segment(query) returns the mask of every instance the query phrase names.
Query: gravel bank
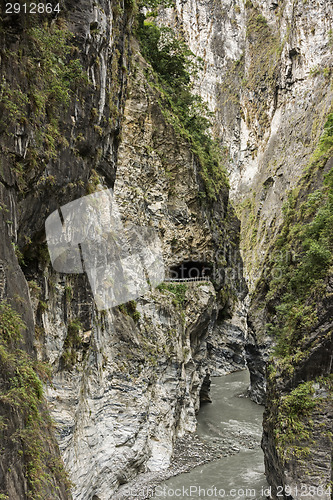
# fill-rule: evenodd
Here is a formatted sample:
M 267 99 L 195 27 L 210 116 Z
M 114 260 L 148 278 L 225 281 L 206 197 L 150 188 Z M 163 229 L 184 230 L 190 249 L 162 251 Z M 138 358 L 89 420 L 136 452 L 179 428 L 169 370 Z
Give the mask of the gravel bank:
M 140 474 L 134 479 L 119 489 L 113 500 L 143 500 L 153 497 L 156 486 L 170 477 L 187 472 L 198 466 L 235 454 L 244 449 L 253 449 L 261 445 L 259 439 L 244 432 L 230 433 L 226 436 L 221 432 L 220 436 L 205 441 L 195 434 L 188 434 L 178 439 L 175 447 L 173 459 L 169 468 L 160 472 L 152 472 Z

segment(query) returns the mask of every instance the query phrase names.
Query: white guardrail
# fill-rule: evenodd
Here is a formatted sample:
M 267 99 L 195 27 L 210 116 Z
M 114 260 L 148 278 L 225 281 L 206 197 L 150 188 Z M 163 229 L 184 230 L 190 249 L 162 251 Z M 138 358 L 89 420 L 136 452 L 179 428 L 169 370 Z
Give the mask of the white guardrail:
M 211 279 L 207 276 L 208 277 L 203 277 L 185 278 L 165 278 L 164 281 L 167 282 L 189 282 L 204 281 L 209 282 L 210 280 Z

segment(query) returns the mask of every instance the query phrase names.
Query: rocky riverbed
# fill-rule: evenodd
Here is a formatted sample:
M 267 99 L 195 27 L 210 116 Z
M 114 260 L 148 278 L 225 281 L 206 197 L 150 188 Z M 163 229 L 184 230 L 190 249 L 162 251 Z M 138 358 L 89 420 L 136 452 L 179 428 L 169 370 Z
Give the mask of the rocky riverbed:
M 164 471 L 145 473 L 140 475 L 129 483 L 121 487 L 118 492 L 114 497 L 114 500 L 143 500 L 153 497 L 156 486 L 169 478 L 189 471 L 198 466 L 226 457 L 237 454 L 240 451 L 246 449 L 253 449 L 260 446 L 260 440 L 256 440 L 252 436 L 248 436 L 244 433 L 227 437 L 222 435 L 220 438 L 215 438 L 213 442 L 207 442 L 202 439 L 196 434 L 187 434 L 177 440 L 174 455 L 170 467 Z
M 195 468 L 203 465 L 212 462 L 235 455 L 243 451 L 250 450 L 254 450 L 260 448 L 260 433 L 249 432 L 248 427 L 240 422 L 238 426 L 234 424 L 232 428 L 223 425 L 220 427 L 214 424 L 214 420 L 204 418 L 206 429 L 204 435 L 199 426 L 198 431 L 201 435 L 188 433 L 178 439 L 176 443 L 172 460 L 169 468 L 163 471 L 144 473 L 138 476 L 132 481 L 121 487 L 113 498 L 116 500 L 142 500 L 153 497 L 156 486 L 162 482 L 174 476 L 188 472 Z M 235 411 L 238 411 L 238 401 L 247 399 L 243 392 L 236 395 L 235 403 Z M 231 377 L 238 377 L 244 374 L 232 374 Z M 202 410 L 211 409 L 204 406 Z M 224 415 L 220 412 L 221 417 Z M 231 398 L 231 406 L 233 402 Z M 230 412 L 230 408 L 226 411 Z

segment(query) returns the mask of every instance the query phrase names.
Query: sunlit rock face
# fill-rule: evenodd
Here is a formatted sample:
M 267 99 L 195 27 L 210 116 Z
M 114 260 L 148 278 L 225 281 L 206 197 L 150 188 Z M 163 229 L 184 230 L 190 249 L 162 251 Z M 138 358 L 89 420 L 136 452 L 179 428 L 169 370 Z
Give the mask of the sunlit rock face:
M 24 121 L 1 137 L 1 146 L 6 153 L 1 169 L 1 219 L 4 237 L 1 241 L 0 298 L 15 298 L 15 306 L 27 323 L 26 350 L 53 366 L 53 385 L 47 393 L 60 449 L 74 484 L 73 497 L 78 500 L 89 498 L 111 499 L 117 488 L 142 471 L 154 471 L 168 467 L 176 437 L 194 430 L 201 397 L 207 398 L 208 377 L 245 367 L 244 342 L 252 378 L 252 396 L 262 403 L 265 391 L 265 363 L 272 341 L 262 334 L 264 319 L 259 303 L 251 301 L 249 340 L 245 342 L 247 311 L 243 301 L 246 292 L 239 249 L 239 223 L 231 206 L 227 186 L 215 201 L 204 199 L 200 167 L 187 142 L 177 134 L 162 112 L 159 92 L 148 82 L 149 68 L 132 36 L 133 13 L 130 7 L 114 1 L 64 1 L 65 16 L 88 81 L 75 89 L 68 109 L 59 109 L 60 131 L 51 156 L 44 155 L 45 143 L 34 151 L 40 161 L 32 169 L 27 157 L 36 132 Z M 250 289 L 260 275 L 270 243 L 278 233 L 282 218 L 281 209 L 288 189 L 293 187 L 312 153 L 331 103 L 331 48 L 332 2 L 309 0 L 305 2 L 277 1 L 244 2 L 223 0 L 219 2 L 176 2 L 175 10 L 162 11 L 159 18 L 183 34 L 193 52 L 204 60 L 195 87 L 214 113 L 212 130 L 221 141 L 230 175 L 231 197 L 242 222 L 242 249 Z M 213 281 L 186 284 L 175 293 L 169 283 L 157 289 L 147 281 L 148 289 L 131 302 L 108 309 L 96 306 L 89 281 L 85 273 L 55 269 L 50 264 L 46 246 L 45 221 L 54 211 L 85 196 L 110 188 L 114 190 L 122 228 L 141 227 L 155 231 L 160 241 L 164 272 L 185 262 L 210 263 Z M 23 37 L 24 20 L 16 25 L 6 25 L 6 49 L 16 50 Z M 26 487 L 23 463 L 13 467 L 17 482 L 11 480 L 10 496 L 24 498 Z M 26 189 L 18 190 L 20 167 L 27 168 Z M 19 70 L 5 64 L 2 70 L 10 80 Z M 13 248 L 24 252 L 23 274 Z M 61 483 L 58 498 L 65 499 L 70 496 Z M 50 126 L 47 115 L 38 127 Z M 69 217 L 65 224 L 75 224 L 75 217 Z M 8 457 L 6 453 L 3 459 L 8 474 Z
M 13 179 L 9 175 L 3 179 L 13 224 L 6 227 L 6 233 L 25 254 L 24 272 L 15 282 L 25 293 L 29 330 L 28 347 L 34 350 L 39 360 L 47 361 L 53 369 L 53 385 L 47 389 L 50 412 L 55 421 L 59 447 L 73 483 L 73 497 L 77 499 L 95 498 L 110 499 L 119 486 L 142 471 L 153 471 L 167 468 L 176 438 L 195 429 L 204 380 L 207 388 L 210 375 L 244 367 L 244 355 L 239 343 L 245 321 L 235 332 L 225 322 L 241 307 L 235 305 L 245 294 L 238 243 L 239 223 L 228 201 L 228 190 L 226 186 L 214 201 L 205 198 L 199 164 L 188 143 L 178 135 L 164 117 L 159 102 L 159 93 L 148 83 L 145 72 L 149 67 L 138 54 L 138 47 L 129 38 L 132 19 L 129 10 L 120 11 L 115 3 L 105 1 L 100 3 L 68 2 L 68 26 L 74 34 L 82 65 L 89 81 L 76 90 L 75 97 L 61 117 L 61 133 L 64 139 L 46 166 L 41 160 L 38 171 L 29 171 L 29 189 L 18 195 Z M 107 208 L 99 201 L 98 194 L 112 188 L 117 201 L 118 213 L 117 230 L 142 227 L 141 236 L 155 231 L 161 243 L 161 259 L 165 271 L 184 262 L 208 262 L 213 270 L 214 287 L 211 280 L 184 284 L 175 290 L 167 284 L 155 290 L 155 281 L 146 276 L 147 289 L 129 302 L 105 309 L 94 301 L 95 290 L 91 274 L 94 264 L 104 263 L 102 253 L 88 252 L 81 239 L 95 231 L 107 234 Z M 32 131 L 21 127 L 8 142 L 12 163 L 16 157 L 24 161 Z M 2 295 L 18 293 L 9 282 L 8 268 L 3 267 Z M 113 234 L 115 227 L 109 227 L 111 235 L 118 244 L 116 258 L 125 249 L 120 244 L 124 235 Z M 76 208 L 89 196 L 93 203 L 82 217 Z M 10 241 L 4 240 L 11 250 L 11 258 L 16 259 Z M 233 355 L 232 343 L 234 336 L 237 355 Z M 58 498 L 65 498 L 71 494 L 61 491 Z M 102 220 L 96 221 L 96 207 Z M 44 224 L 53 217 L 53 225 Z M 51 245 L 49 256 L 46 243 Z M 26 282 L 30 283 L 30 297 Z M 116 278 L 111 276 L 108 285 Z
M 74 492 L 75 498 L 85 498 L 93 492 L 102 498 L 109 498 L 118 487 L 141 471 L 163 469 L 168 467 L 176 435 L 196 429 L 195 414 L 199 406 L 199 394 L 207 366 L 205 340 L 216 306 L 216 296 L 212 285 L 198 286 L 194 284 L 189 286 L 186 295 L 187 306 L 181 310 L 172 303 L 172 293 L 155 291 L 147 294 L 137 303 L 137 311 L 140 315 L 138 321 L 118 310 L 102 315 L 98 314 L 90 332 L 84 332 L 85 338 L 89 337 L 89 347 L 71 371 L 61 369 L 54 379 L 54 386 L 49 392 L 49 401 L 60 430 L 59 441 L 62 452 L 76 486 Z
M 91 192 L 91 178 L 98 168 L 103 174 L 106 187 L 113 187 L 115 173 L 116 137 L 119 131 L 121 113 L 116 116 L 115 109 L 122 110 L 126 86 L 126 75 L 118 69 L 120 57 L 125 68 L 128 63 L 128 36 L 131 28 L 132 14 L 128 12 L 115 20 L 116 3 L 108 1 L 62 2 L 60 16 L 25 15 L 22 9 L 20 15 L 1 17 L 1 55 L 2 89 L 8 87 L 9 96 L 5 104 L 2 100 L 0 192 L 2 211 L 1 215 L 0 282 L 1 300 L 7 300 L 22 318 L 27 328 L 22 331 L 25 343 L 21 347 L 33 358 L 48 361 L 56 373 L 62 358 L 68 323 L 79 325 L 74 320 L 80 316 L 81 331 L 85 332 L 82 345 L 88 347 L 94 306 L 87 279 L 80 275 L 71 277 L 77 284 L 67 282 L 67 299 L 63 294 L 68 276 L 55 273 L 50 266 L 45 234 L 45 222 L 48 215 L 62 206 Z M 46 422 L 34 422 L 43 444 L 41 451 L 39 442 L 29 443 L 34 453 L 19 441 L 18 432 L 24 432 L 27 423 L 16 409 L 13 417 L 8 406 L 1 403 L 1 414 L 5 413 L 10 421 L 5 434 L 1 433 L 0 496 L 24 499 L 33 495 L 32 490 L 42 484 L 44 498 L 69 499 L 71 495 L 65 475 L 60 466 L 59 454 L 53 425 L 42 402 L 41 407 Z M 60 81 L 59 68 L 63 69 L 70 57 L 77 60 L 76 69 L 80 75 L 80 62 L 83 68 L 80 86 L 75 85 L 69 90 L 67 86 L 70 75 Z M 50 109 L 50 102 L 56 94 L 58 99 L 57 109 Z M 53 47 L 57 56 L 50 56 L 45 66 L 45 54 L 52 53 Z M 60 34 L 56 40 L 52 36 L 52 29 L 58 29 Z M 48 458 L 34 470 L 40 456 Z M 35 473 L 39 477 L 34 486 L 31 480 Z M 1 388 L 7 375 L 3 372 L 1 378 Z M 10 114 L 13 104 L 17 114 Z M 68 367 L 69 358 L 61 362 Z M 66 36 L 71 47 L 66 48 Z M 59 434 L 69 434 L 67 428 Z M 71 473 L 71 463 L 65 465 Z M 53 83 L 53 92 L 47 85 Z M 59 298 L 51 305 L 54 296 Z
M 28 109 L 22 124 L 0 138 L 7 153 L 1 174 L 1 194 L 10 214 L 0 213 L 4 227 L 3 260 L 11 263 L 1 267 L 1 298 L 17 296 L 17 307 L 28 325 L 26 349 L 52 366 L 52 386 L 46 389 L 50 412 L 55 422 L 58 444 L 73 484 L 73 498 L 78 499 L 95 498 L 110 499 L 119 486 L 140 472 L 164 469 L 169 465 L 176 437 L 195 430 L 197 413 L 204 393 L 206 400 L 210 375 L 244 367 L 244 356 L 238 340 L 243 336 L 244 321 L 235 331 L 224 321 L 241 311 L 241 301 L 246 292 L 239 249 L 239 223 L 229 202 L 226 184 L 214 201 L 206 197 L 199 164 L 188 142 L 178 134 L 164 116 L 159 93 L 147 80 L 149 67 L 139 54 L 139 49 L 132 37 L 133 12 L 130 7 L 106 0 L 95 2 L 66 2 L 66 19 L 60 20 L 74 35 L 71 53 L 78 57 L 83 69 L 82 82 L 71 91 L 68 107 L 59 107 L 56 141 L 51 134 L 38 148 L 34 141 L 36 128 L 54 132 L 47 112 L 36 126 Z M 172 266 L 181 266 L 183 262 L 208 263 L 212 275 L 205 281 L 181 284 L 175 287 L 162 281 Z M 11 51 L 24 42 L 24 18 L 18 26 L 10 27 L 7 43 Z M 134 265 L 119 264 L 119 274 L 106 273 L 107 250 L 113 262 L 140 254 Z M 102 295 L 120 277 L 126 281 L 121 288 L 122 298 Z M 117 217 L 110 215 L 108 203 L 111 188 L 117 204 Z M 24 188 L 19 189 L 17 173 L 23 165 L 27 168 Z M 136 294 L 131 293 L 140 270 L 145 287 Z M 162 269 L 158 279 L 148 272 L 156 260 Z M 24 253 L 23 275 L 13 249 Z M 61 482 L 58 498 L 71 497 Z M 23 479 L 17 487 L 19 497 L 26 486 Z M 33 168 L 28 160 L 32 143 L 34 161 Z M 13 68 L 5 66 L 4 71 L 11 78 Z M 52 154 L 46 155 L 50 143 L 53 147 Z M 27 87 L 26 74 L 19 74 Z M 144 253 L 151 247 L 157 252 Z M 233 338 L 237 354 L 233 354 Z M 110 240 L 114 249 L 107 248 Z

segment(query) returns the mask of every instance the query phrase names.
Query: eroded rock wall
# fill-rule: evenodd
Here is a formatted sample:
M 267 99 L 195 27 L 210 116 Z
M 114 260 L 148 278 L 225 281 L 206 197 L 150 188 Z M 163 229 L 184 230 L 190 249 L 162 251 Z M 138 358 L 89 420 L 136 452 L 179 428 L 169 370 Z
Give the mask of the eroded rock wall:
M 1 298 L 7 300 L 22 314 L 27 325 L 27 351 L 52 367 L 52 385 L 46 389 L 49 407 L 56 426 L 55 433 L 65 465 L 73 482 L 73 498 L 110 499 L 119 486 L 140 472 L 168 467 L 176 437 L 195 429 L 197 413 L 211 374 L 245 366 L 241 340 L 244 317 L 237 305 L 245 293 L 238 243 L 239 223 L 229 202 L 227 186 L 220 192 L 215 202 L 205 198 L 199 163 L 188 142 L 178 135 L 164 116 L 159 93 L 150 80 L 154 78 L 130 36 L 133 17 L 132 4 L 104 1 L 64 2 L 62 14 L 30 24 L 23 18 L 14 25 L 9 18 L 4 19 L 2 71 L 6 78 L 4 112 L 8 120 L 2 124 L 1 137 L 4 158 L 1 181 L 4 215 L 3 265 Z M 156 229 L 162 243 L 165 269 L 188 260 L 209 262 L 214 270 L 215 287 L 211 281 L 186 284 L 172 289 L 167 285 L 151 290 L 137 300 L 105 312 L 96 309 L 86 275 L 58 274 L 51 266 L 46 244 L 44 225 L 47 216 L 66 203 L 103 188 L 114 188 L 122 221 Z M 231 318 L 233 312 L 240 315 L 235 354 L 225 326 L 225 318 Z M 23 459 L 11 474 L 17 476 L 17 495 L 24 499 L 27 493 Z M 51 471 L 60 489 L 52 498 L 66 498 L 70 496 L 64 481 Z M 48 72 L 53 45 L 60 58 L 52 72 Z M 63 70 L 65 62 L 76 70 L 73 83 Z M 18 86 L 14 94 L 7 91 L 13 73 Z M 32 74 L 34 96 L 27 76 L 22 69 L 26 64 Z M 13 111 L 12 101 L 21 115 L 19 127 Z M 3 493 L 13 494 L 11 488 L 3 481 Z M 11 66 L 14 53 L 23 59 Z M 208 355 L 212 345 L 215 350 L 212 363 Z M 33 99 L 35 108 L 29 109 L 28 99 Z M 54 431 L 50 430 L 55 455 Z M 61 94 L 51 94 L 47 85 Z M 228 364 L 221 363 L 221 352 Z
M 222 275 L 218 277 L 220 293 L 209 283 L 180 284 L 181 298 L 165 287 L 146 294 L 134 304 L 135 310 L 115 309 L 105 314 L 96 314 L 92 304 L 90 324 L 85 324 L 82 336 L 84 340 L 74 367 L 63 366 L 61 360 L 68 331 L 68 315 L 79 318 L 84 325 L 83 307 L 76 303 L 77 288 L 73 285 L 74 305 L 68 304 L 68 313 L 62 306 L 69 282 L 56 281 L 49 308 L 43 315 L 47 343 L 45 353 L 58 352 L 52 363 L 59 368 L 54 380 L 54 388 L 49 394 L 54 416 L 60 428 L 60 446 L 76 486 L 75 498 L 85 498 L 92 493 L 101 498 L 111 498 L 117 487 L 131 479 L 139 472 L 159 470 L 168 467 L 176 437 L 196 428 L 195 416 L 200 406 L 200 393 L 203 382 L 212 371 L 207 348 L 207 335 L 215 336 L 215 321 L 221 309 L 232 310 L 230 297 L 226 294 L 222 302 L 223 290 L 232 286 Z M 200 199 L 201 183 L 198 172 L 200 167 L 186 142 L 177 136 L 162 114 L 156 91 L 149 84 L 144 74 L 145 63 L 138 54 L 133 61 L 134 74 L 129 85 L 117 158 L 117 172 L 114 190 L 123 222 L 156 228 L 162 242 L 165 267 L 187 260 L 209 260 L 220 270 L 221 260 L 230 249 L 229 240 L 233 225 L 237 235 L 237 221 L 224 223 L 222 230 L 215 232 L 214 223 L 225 220 L 228 206 L 225 192 L 216 205 L 216 218 L 211 216 L 211 207 Z M 237 267 L 241 262 L 236 248 L 228 265 Z M 241 286 L 232 290 L 240 299 L 244 292 Z M 240 348 L 239 365 L 244 366 L 243 354 Z M 52 349 L 52 343 L 58 343 L 58 349 Z M 100 175 L 101 186 L 106 180 Z
M 272 263 L 294 261 L 296 266 L 298 257 L 293 249 L 283 249 L 273 243 L 281 234 L 284 222 L 283 206 L 287 201 L 290 190 L 297 187 L 294 193 L 300 204 L 309 194 L 323 187 L 323 177 L 318 177 L 297 195 L 299 181 L 307 168 L 311 169 L 312 158 L 332 106 L 332 28 L 333 18 L 332 3 L 323 1 L 255 1 L 237 2 L 224 0 L 220 2 L 176 2 L 176 8 L 164 10 L 159 18 L 182 33 L 194 53 L 203 58 L 204 65 L 196 88 L 201 95 L 205 95 L 215 116 L 214 130 L 221 139 L 222 146 L 227 146 L 228 164 L 231 182 L 231 196 L 241 221 L 241 245 L 247 280 L 251 294 L 249 300 L 248 335 L 246 343 L 247 364 L 251 374 L 250 396 L 257 402 L 264 403 L 267 389 L 266 367 L 276 340 L 269 327 L 283 293 L 273 301 L 265 298 L 278 271 Z M 276 448 L 279 415 L 283 415 L 281 404 L 300 384 L 314 377 L 307 356 L 299 377 L 275 381 L 273 376 L 269 382 L 263 446 L 266 454 L 266 469 L 269 481 L 275 486 L 299 486 L 304 481 L 304 495 L 311 483 L 317 487 L 330 482 L 331 446 L 329 440 L 312 435 L 315 443 L 303 465 L 297 459 L 284 461 Z M 314 324 L 310 339 L 317 338 L 316 355 L 327 357 L 329 339 L 322 342 L 321 329 Z M 314 420 L 326 429 L 330 419 L 329 400 L 314 411 Z M 326 324 L 325 298 L 318 306 L 318 321 Z M 324 363 L 319 375 L 327 376 L 331 369 Z M 325 283 L 322 290 L 329 294 L 329 284 Z M 325 166 L 326 173 L 331 168 L 329 164 Z M 295 495 L 295 488 L 291 488 L 291 496 Z M 318 468 L 322 459 L 322 471 Z M 275 397 L 279 404 L 272 403 Z
M 114 22 L 115 11 L 122 7 L 110 2 L 93 3 L 88 1 L 77 4 L 73 2 L 60 3 L 60 14 L 45 15 L 5 15 L 5 2 L 1 2 L 1 206 L 1 319 L 2 323 L 1 342 L 1 466 L 0 491 L 4 498 L 30 498 L 35 495 L 45 498 L 71 498 L 68 479 L 63 469 L 53 425 L 35 373 L 39 376 L 43 369 L 36 362 L 37 357 L 52 362 L 56 359 L 59 342 L 54 345 L 46 335 L 49 325 L 44 325 L 42 317 L 52 288 L 47 271 L 48 254 L 45 244 L 44 224 L 46 216 L 59 206 L 86 193 L 90 177 L 97 163 L 112 186 L 115 176 L 116 139 L 120 121 L 115 110 L 121 111 L 127 74 L 119 67 L 120 59 L 127 66 L 126 40 L 131 26 L 131 14 L 127 11 Z M 13 341 L 17 324 L 25 342 Z M 86 283 L 77 281 L 77 294 Z M 6 331 L 13 336 L 12 340 L 6 338 Z M 50 321 L 53 329 L 58 328 L 54 321 Z M 17 313 L 24 322 L 22 328 Z M 89 308 L 82 305 L 86 315 Z M 51 352 L 47 355 L 48 345 Z
M 277 235 L 282 219 L 282 206 L 287 192 L 295 186 L 316 146 L 332 102 L 331 81 L 332 47 L 331 34 L 333 18 L 332 3 L 323 1 L 234 1 L 224 0 L 220 2 L 176 2 L 176 9 L 167 9 L 160 14 L 160 22 L 168 24 L 183 35 L 194 54 L 203 59 L 203 68 L 195 85 L 197 92 L 205 98 L 214 114 L 214 128 L 221 141 L 221 146 L 227 150 L 227 163 L 230 174 L 231 196 L 242 222 L 242 249 L 246 266 L 248 283 L 252 290 L 258 276 L 271 240 Z

